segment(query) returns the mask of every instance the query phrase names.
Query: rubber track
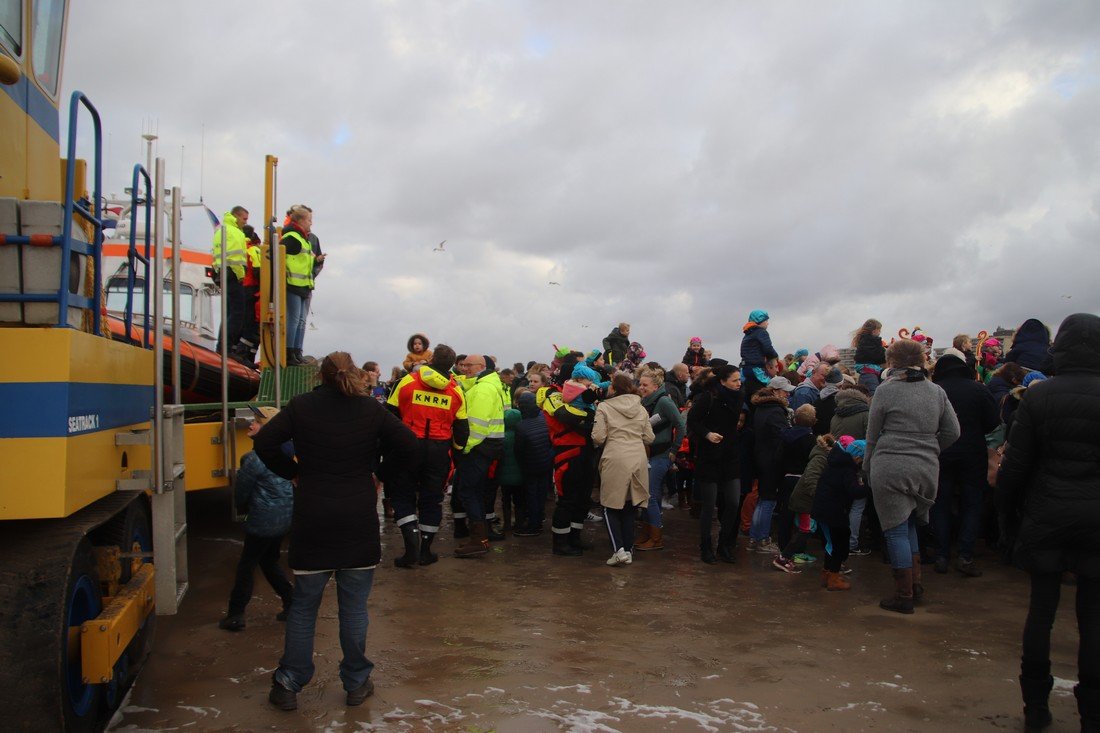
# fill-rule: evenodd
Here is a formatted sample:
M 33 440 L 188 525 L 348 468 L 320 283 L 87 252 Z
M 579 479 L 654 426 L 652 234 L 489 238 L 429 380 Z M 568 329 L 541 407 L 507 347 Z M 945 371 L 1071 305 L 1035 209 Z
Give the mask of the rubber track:
M 5 730 L 26 731 L 59 730 L 63 724 L 61 697 L 63 693 L 61 662 L 62 657 L 61 638 L 67 580 L 74 553 L 83 537 L 124 510 L 139 495 L 127 492 L 111 495 L 65 519 L 12 521 L 0 524 L 0 706 Z

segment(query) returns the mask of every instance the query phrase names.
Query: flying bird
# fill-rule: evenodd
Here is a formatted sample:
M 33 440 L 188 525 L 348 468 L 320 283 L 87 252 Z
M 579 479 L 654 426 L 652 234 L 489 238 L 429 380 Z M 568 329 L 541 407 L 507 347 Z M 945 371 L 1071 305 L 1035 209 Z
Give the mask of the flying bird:
M 1064 299 L 1072 299 L 1072 295 L 1062 295 L 1061 297 Z
M 552 286 L 556 286 L 560 285 L 560 283 L 553 281 L 549 281 L 548 284 Z
M 445 251 L 444 246 L 444 245 L 447 240 L 443 240 L 432 251 L 435 252 L 441 252 Z

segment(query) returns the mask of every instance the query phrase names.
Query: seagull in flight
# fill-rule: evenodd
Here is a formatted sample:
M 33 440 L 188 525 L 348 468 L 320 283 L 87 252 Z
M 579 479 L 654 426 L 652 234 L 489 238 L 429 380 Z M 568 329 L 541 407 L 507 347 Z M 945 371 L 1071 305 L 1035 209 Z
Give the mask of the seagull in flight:
M 552 286 L 559 286 L 560 284 L 560 283 L 553 281 L 549 281 L 548 284 Z
M 444 245 L 447 240 L 443 240 L 431 251 L 436 252 L 445 252 Z

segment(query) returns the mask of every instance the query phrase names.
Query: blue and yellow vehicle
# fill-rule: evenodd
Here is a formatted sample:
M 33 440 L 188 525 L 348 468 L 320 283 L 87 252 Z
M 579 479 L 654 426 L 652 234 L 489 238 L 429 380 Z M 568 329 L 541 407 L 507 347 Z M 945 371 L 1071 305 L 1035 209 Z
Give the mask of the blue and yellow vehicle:
M 178 226 L 178 210 L 165 216 L 163 160 L 151 172 L 135 165 L 132 216 L 146 216 L 144 243 L 131 238 L 128 259 L 130 277 L 125 333 L 144 332 L 140 339 L 112 340 L 104 303 L 101 130 L 98 110 L 80 91 L 67 100 L 68 153 L 61 159 L 60 86 L 67 13 L 65 0 L 1 0 L 0 5 L 0 707 L 5 731 L 91 731 L 103 728 L 150 649 L 156 614 L 174 614 L 188 586 L 184 492 L 229 487 L 238 454 L 249 448 L 243 425 L 233 417 L 227 398 L 204 418 L 192 418 L 164 386 L 175 373 L 165 354 L 163 328 L 180 309 L 163 314 L 163 299 L 134 284 L 164 282 L 165 220 Z M 263 292 L 274 303 L 264 321 L 266 351 L 276 355 L 285 329 L 280 301 L 283 264 L 277 256 Z M 76 139 L 91 140 L 93 153 L 88 163 L 76 159 Z M 273 159 L 269 166 L 267 218 L 271 218 Z

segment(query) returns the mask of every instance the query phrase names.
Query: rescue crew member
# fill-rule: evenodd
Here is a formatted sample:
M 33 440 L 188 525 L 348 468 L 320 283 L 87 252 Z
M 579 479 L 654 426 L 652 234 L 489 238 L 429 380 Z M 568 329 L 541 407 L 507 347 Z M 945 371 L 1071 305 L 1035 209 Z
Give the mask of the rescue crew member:
M 247 294 L 243 285 L 246 273 L 247 251 L 247 239 L 242 229 L 248 222 L 249 213 L 243 206 L 235 206 L 223 215 L 222 223 L 214 232 L 212 243 L 212 259 L 215 282 L 220 285 L 223 265 L 222 239 L 224 234 L 225 241 L 224 264 L 224 291 L 221 296 L 226 297 L 227 323 L 223 325 L 225 333 L 219 330 L 218 351 L 221 352 L 224 337 L 230 353 L 236 350 L 244 330 L 246 302 Z
M 419 467 L 413 474 L 401 469 L 389 491 L 397 526 L 401 529 L 406 554 L 394 560 L 394 566 L 408 568 L 435 563 L 439 558 L 430 549 L 441 522 L 443 489 L 450 469 L 452 445 L 457 452 L 464 448 L 470 433 L 464 396 L 449 373 L 455 361 L 455 351 L 441 343 L 435 350 L 431 361 L 412 374 L 405 376 L 391 394 L 387 404 L 416 435 L 418 441 Z
M 476 354 L 466 356 L 465 365 L 467 375 L 464 381 L 467 417 L 469 424 L 469 437 L 458 463 L 456 493 L 467 515 L 469 538 L 455 550 L 456 557 L 464 558 L 482 555 L 488 551 L 488 530 L 483 503 L 488 490 L 490 465 L 503 454 L 505 404 L 500 380 L 490 357 Z
M 563 556 L 580 556 L 584 550 L 581 538 L 583 523 L 589 509 L 593 481 L 591 431 L 594 414 L 592 410 L 564 399 L 562 390 L 556 385 L 539 390 L 537 398 L 547 423 L 554 452 L 553 475 L 555 490 L 558 498 L 552 518 L 553 554 Z M 596 392 L 587 388 L 591 380 L 577 381 L 585 387 L 578 399 L 589 404 L 596 398 Z M 568 377 L 575 370 L 570 368 Z
M 245 292 L 245 304 L 244 323 L 240 340 L 236 346 L 232 355 L 236 360 L 249 366 L 254 366 L 256 353 L 259 342 L 259 305 L 261 258 L 261 240 L 252 225 L 243 225 L 242 230 L 246 237 L 246 266 L 245 277 L 242 282 Z
M 294 205 L 289 211 L 280 243 L 286 251 L 286 362 L 290 367 L 305 364 L 302 355 L 302 346 L 308 312 L 307 308 L 313 284 L 314 258 L 309 238 L 312 225 L 312 211 L 304 205 Z

